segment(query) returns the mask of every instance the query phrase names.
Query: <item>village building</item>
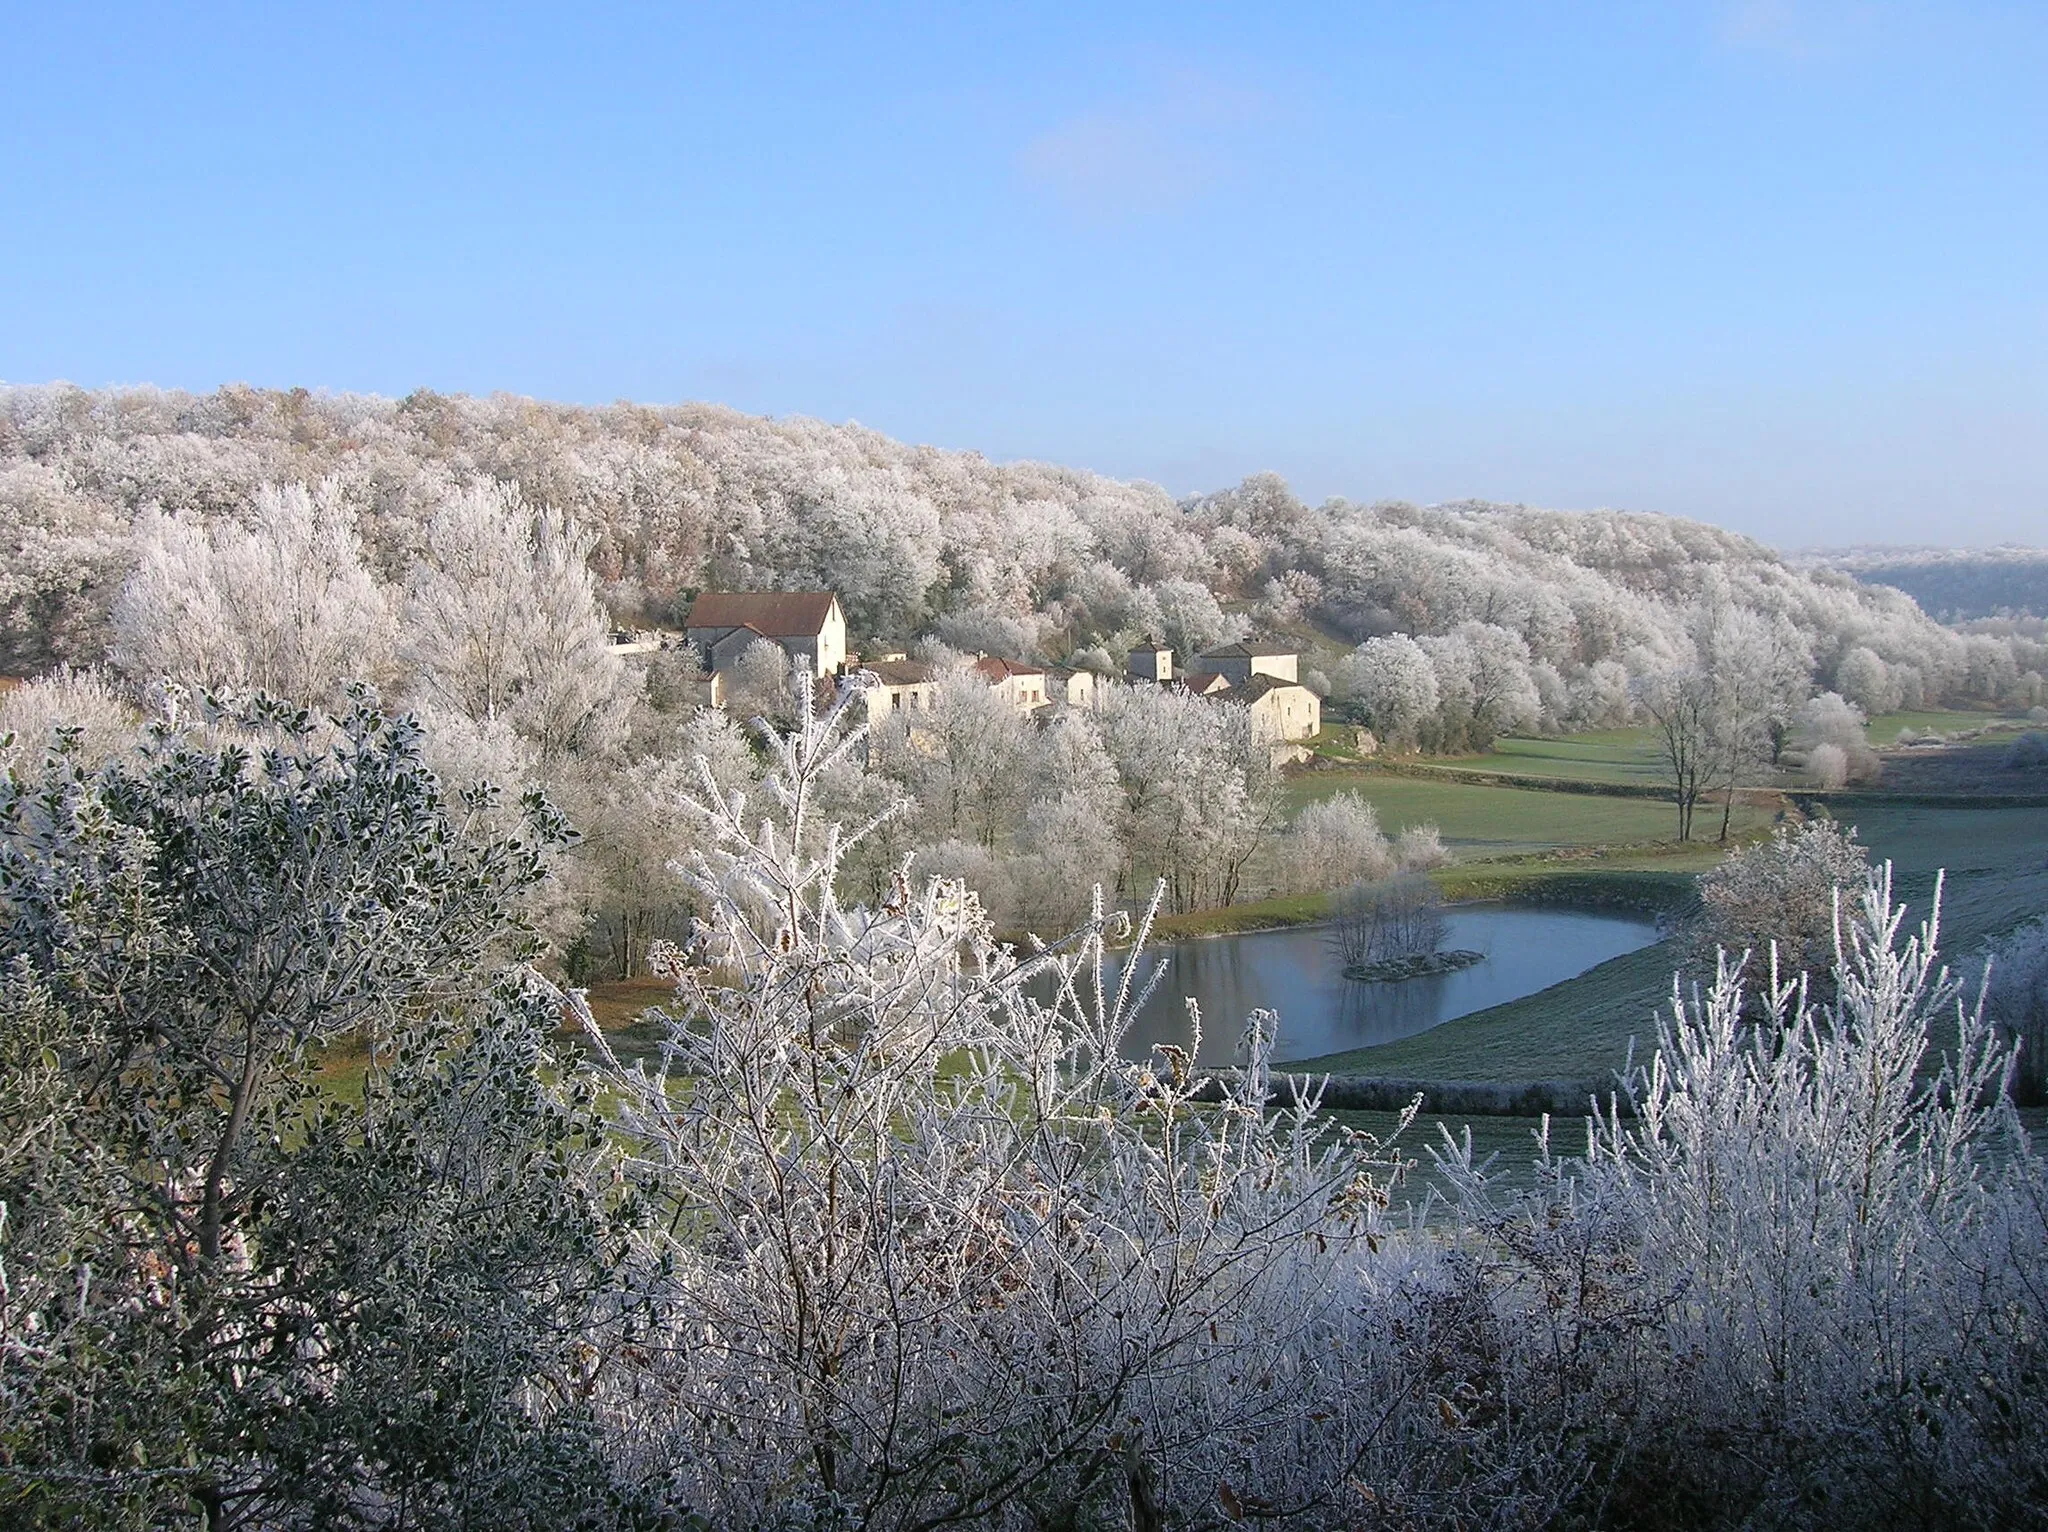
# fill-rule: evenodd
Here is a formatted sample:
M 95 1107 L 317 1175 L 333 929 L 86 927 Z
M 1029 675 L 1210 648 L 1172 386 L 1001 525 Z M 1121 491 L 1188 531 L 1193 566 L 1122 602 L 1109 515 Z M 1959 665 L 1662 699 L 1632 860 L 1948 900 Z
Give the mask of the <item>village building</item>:
M 707 671 L 717 676 L 732 669 L 749 646 L 764 640 L 778 646 L 793 658 L 803 660 L 815 677 L 836 675 L 847 659 L 847 633 L 845 615 L 836 594 L 828 591 L 804 592 L 704 592 L 694 600 L 684 631 L 686 638 L 699 648 Z
M 1267 642 L 1240 641 L 1206 651 L 1196 661 L 1198 670 L 1221 675 L 1234 687 L 1247 687 L 1255 677 L 1266 676 L 1290 683 L 1299 683 L 1298 650 L 1289 645 Z
M 1236 642 L 1207 651 L 1197 658 L 1194 668 L 1175 678 L 1172 649 L 1150 639 L 1130 652 L 1128 671 L 1134 683 L 1149 682 L 1174 685 L 1191 695 L 1248 709 L 1256 732 L 1275 743 L 1295 744 L 1321 729 L 1321 700 L 1298 680 L 1299 652 L 1285 644 L 1249 641 Z
M 1250 714 L 1256 734 L 1276 742 L 1298 742 L 1320 731 L 1320 700 L 1314 692 L 1296 682 L 1260 672 L 1242 686 L 1233 685 L 1212 695 L 1218 702 L 1245 707 Z
M 1173 650 L 1149 636 L 1142 644 L 1130 650 L 1127 659 L 1127 675 L 1134 682 L 1149 682 L 1163 685 L 1173 681 Z
M 864 662 L 850 672 L 860 684 L 869 722 L 877 722 L 895 712 L 929 712 L 935 705 L 936 678 L 930 666 L 897 653 Z
M 1021 711 L 1029 713 L 1045 706 L 1048 701 L 1047 672 L 1042 668 L 989 656 L 981 656 L 974 662 L 973 671 L 982 678 L 1006 701 Z
M 1097 707 L 1106 679 L 1089 670 L 1063 666 L 1054 666 L 1048 669 L 1046 687 L 1049 700 L 1074 708 L 1091 710 Z

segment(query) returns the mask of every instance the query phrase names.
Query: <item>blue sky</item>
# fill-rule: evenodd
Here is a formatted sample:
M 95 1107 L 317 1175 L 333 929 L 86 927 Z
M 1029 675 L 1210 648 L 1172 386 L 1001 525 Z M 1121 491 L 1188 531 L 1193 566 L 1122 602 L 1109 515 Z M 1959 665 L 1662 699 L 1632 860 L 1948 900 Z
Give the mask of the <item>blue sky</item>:
M 908 440 L 1065 462 L 1196 491 L 1273 468 L 1309 497 L 1489 498 L 1692 514 L 1787 545 L 2048 540 L 2048 4 L 1839 0 L 1095 6 L 64 6 L 0 1 L 0 379 L 523 393 L 575 401 L 713 399 L 750 411 L 856 421 Z

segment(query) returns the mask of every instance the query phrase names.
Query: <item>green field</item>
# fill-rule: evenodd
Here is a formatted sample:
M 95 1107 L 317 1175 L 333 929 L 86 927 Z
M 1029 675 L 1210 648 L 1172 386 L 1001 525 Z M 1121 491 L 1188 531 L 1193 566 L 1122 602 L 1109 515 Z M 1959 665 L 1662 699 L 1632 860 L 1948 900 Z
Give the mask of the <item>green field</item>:
M 1874 747 L 1887 748 L 1894 744 L 1903 729 L 1918 733 L 1936 732 L 1951 734 L 1977 729 L 2016 730 L 2026 727 L 2024 717 L 2018 713 L 1987 711 L 1924 710 L 1903 710 L 1871 716 L 1866 727 L 1866 736 Z
M 1417 764 L 1504 773 L 1512 775 L 1658 787 L 1666 782 L 1657 736 L 1650 729 L 1632 728 L 1596 731 L 1561 737 L 1509 737 L 1499 740 L 1492 751 L 1480 755 L 1442 758 Z
M 1414 824 L 1435 823 L 1461 859 L 1482 859 L 1537 852 L 1625 846 L 1642 847 L 1670 842 L 1676 831 L 1676 809 L 1655 799 L 1565 793 L 1449 779 L 1334 770 L 1301 774 L 1287 788 L 1289 815 L 1313 800 L 1345 790 L 1357 791 L 1377 809 L 1383 829 L 1392 835 Z M 1732 833 L 1741 836 L 1756 833 L 1769 824 L 1770 814 L 1758 806 L 1738 804 Z M 1710 820 L 1703 806 L 1698 823 L 1710 831 L 1718 829 L 1718 808 Z
M 1942 946 L 1953 957 L 1960 957 L 2031 918 L 2048 912 L 2048 809 L 2036 807 L 1971 808 L 1877 801 L 1841 804 L 1840 818 L 1854 825 L 1875 859 L 1894 863 L 1897 895 L 1922 912 L 1931 898 L 1936 872 L 1946 869 Z

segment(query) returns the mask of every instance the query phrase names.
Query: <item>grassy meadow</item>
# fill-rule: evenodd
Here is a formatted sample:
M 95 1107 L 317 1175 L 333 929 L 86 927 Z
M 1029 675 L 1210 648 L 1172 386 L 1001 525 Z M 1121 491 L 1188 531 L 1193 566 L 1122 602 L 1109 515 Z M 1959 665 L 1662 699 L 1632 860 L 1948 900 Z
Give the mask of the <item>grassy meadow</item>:
M 1384 830 L 1393 835 L 1414 824 L 1436 823 L 1446 843 L 1465 861 L 1538 853 L 1626 847 L 1649 848 L 1669 844 L 1676 832 L 1676 810 L 1672 804 L 1651 798 L 1587 795 L 1428 775 L 1394 775 L 1369 769 L 1308 771 L 1290 780 L 1287 790 L 1289 816 L 1309 802 L 1345 790 L 1357 791 L 1375 806 Z M 1731 834 L 1747 835 L 1768 825 L 1771 813 L 1754 804 L 1738 803 Z M 1703 807 L 1697 823 L 1711 834 L 1718 829 L 1718 806 L 1710 823 Z

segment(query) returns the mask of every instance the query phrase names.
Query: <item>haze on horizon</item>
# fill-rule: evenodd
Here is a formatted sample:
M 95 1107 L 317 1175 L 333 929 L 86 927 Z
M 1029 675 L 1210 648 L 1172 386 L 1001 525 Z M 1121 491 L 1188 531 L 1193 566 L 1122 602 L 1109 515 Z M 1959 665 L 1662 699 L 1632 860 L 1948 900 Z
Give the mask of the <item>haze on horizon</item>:
M 2022 1 L 1703 0 L 1660 6 L 1121 6 L 965 16 L 905 6 L 850 17 L 837 8 L 400 8 L 8 8 L 0 114 L 0 379 L 211 388 L 228 381 L 400 394 L 417 387 L 583 401 L 710 399 L 750 412 L 856 420 L 897 438 L 1081 466 L 1191 492 L 1272 468 L 1308 497 L 1502 500 L 1674 512 L 1780 544 L 2043 542 L 2048 513 L 2048 9 Z

